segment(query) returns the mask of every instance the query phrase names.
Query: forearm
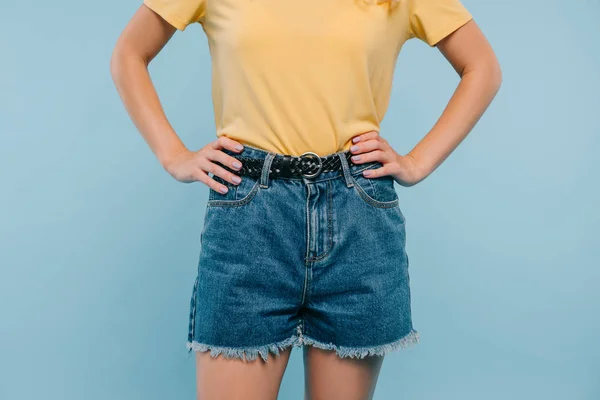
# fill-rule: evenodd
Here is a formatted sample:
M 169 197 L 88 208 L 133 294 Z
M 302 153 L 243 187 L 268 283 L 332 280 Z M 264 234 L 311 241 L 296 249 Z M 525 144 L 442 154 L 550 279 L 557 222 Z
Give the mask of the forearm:
M 419 180 L 423 179 L 433 172 L 457 147 L 472 129 L 485 111 L 495 96 L 500 86 L 501 80 L 501 73 L 497 63 L 489 63 L 463 73 L 460 82 L 440 117 L 434 126 L 423 138 L 407 155 L 413 158 L 418 170 Z
M 184 145 L 177 135 L 167 119 L 154 86 L 151 80 L 147 62 L 140 58 L 128 53 L 115 50 L 111 59 L 111 73 L 118 92 L 131 119 L 161 164 L 165 166 L 176 154 L 185 149 Z

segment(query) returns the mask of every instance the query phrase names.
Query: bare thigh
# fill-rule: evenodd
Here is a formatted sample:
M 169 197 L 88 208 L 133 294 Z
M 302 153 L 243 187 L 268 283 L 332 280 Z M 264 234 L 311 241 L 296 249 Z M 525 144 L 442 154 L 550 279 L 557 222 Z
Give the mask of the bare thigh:
M 197 400 L 276 400 L 280 387 L 282 378 L 288 362 L 291 351 L 289 348 L 276 355 L 269 353 L 267 363 L 260 357 L 252 361 L 236 359 L 227 359 L 220 355 L 214 359 L 208 352 L 196 352 L 196 364 Z
M 310 346 L 303 346 L 303 352 L 305 375 L 305 400 L 368 400 L 372 398 L 379 373 L 385 356 L 371 356 L 360 359 L 354 358 L 341 358 L 333 351 L 324 350 Z

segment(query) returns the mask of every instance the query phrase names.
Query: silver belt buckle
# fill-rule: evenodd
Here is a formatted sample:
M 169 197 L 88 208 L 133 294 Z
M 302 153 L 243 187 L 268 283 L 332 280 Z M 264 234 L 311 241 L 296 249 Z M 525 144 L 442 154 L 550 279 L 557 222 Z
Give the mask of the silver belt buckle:
M 305 152 L 299 157 L 302 158 L 307 155 L 315 158 L 319 161 L 319 166 L 318 170 L 314 173 L 312 174 L 308 174 L 302 173 L 302 177 L 303 176 L 307 178 L 311 178 L 315 177 L 321 173 L 323 167 L 323 163 L 322 160 L 320 156 L 313 152 Z

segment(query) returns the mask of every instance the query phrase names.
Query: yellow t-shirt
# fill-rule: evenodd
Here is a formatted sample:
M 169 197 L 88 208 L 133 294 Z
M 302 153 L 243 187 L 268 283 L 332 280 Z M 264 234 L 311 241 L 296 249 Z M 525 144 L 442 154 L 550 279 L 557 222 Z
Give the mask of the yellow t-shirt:
M 350 148 L 353 136 L 372 130 L 378 131 L 388 107 L 394 70 L 399 52 L 406 40 L 416 37 L 432 46 L 470 20 L 472 16 L 459 0 L 400 0 L 392 6 L 373 0 L 142 0 L 145 4 L 177 29 L 183 30 L 192 23 L 200 23 L 207 37 L 212 61 L 212 92 L 217 137 L 223 135 L 246 144 L 284 154 L 299 155 L 310 150 L 322 156 Z

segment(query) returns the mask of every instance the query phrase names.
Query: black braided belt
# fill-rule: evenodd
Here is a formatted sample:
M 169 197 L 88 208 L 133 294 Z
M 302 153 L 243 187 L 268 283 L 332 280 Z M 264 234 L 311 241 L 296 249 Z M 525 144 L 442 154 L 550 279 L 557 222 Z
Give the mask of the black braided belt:
M 342 170 L 341 162 L 339 156 L 332 154 L 325 157 L 321 157 L 312 152 L 307 152 L 299 156 L 283 155 L 276 155 L 273 160 L 270 169 L 269 178 L 299 178 L 303 176 L 307 178 L 312 178 L 317 176 L 322 172 L 329 172 Z M 244 175 L 256 177 L 260 177 L 265 159 L 250 158 L 241 156 L 232 156 L 242 162 L 242 168 L 239 170 L 233 170 L 226 166 L 222 166 L 226 169 L 238 175 Z M 348 162 L 349 166 L 353 164 L 351 160 L 352 153 L 347 150 L 344 154 Z

